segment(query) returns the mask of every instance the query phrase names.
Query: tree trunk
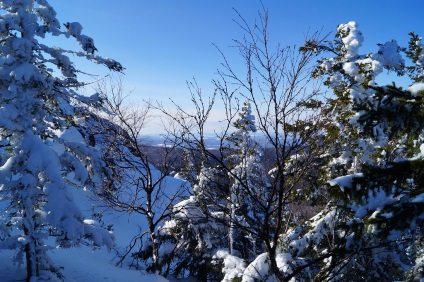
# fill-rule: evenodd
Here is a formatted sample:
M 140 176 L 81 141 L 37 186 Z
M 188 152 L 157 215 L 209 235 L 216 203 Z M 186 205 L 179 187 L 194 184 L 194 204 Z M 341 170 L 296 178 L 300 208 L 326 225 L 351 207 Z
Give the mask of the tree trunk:
M 275 247 L 271 247 L 268 252 L 270 263 L 270 270 L 271 274 L 273 274 L 277 280 L 277 281 L 281 282 L 285 281 L 284 278 L 285 277 L 281 274 L 280 270 L 277 265 L 276 258 L 276 249 Z
M 26 281 L 28 282 L 30 281 L 32 276 L 33 276 L 33 267 L 31 262 L 32 260 L 31 256 L 30 247 L 28 243 L 25 247 L 26 264 L 27 276 Z
M 28 282 L 30 281 L 32 277 L 37 277 L 38 275 L 38 267 L 35 254 L 35 243 L 33 238 L 31 238 L 27 244 L 26 244 L 24 249 L 26 260 L 26 264 L 27 276 L 26 281 Z M 24 226 L 24 233 L 26 238 L 30 237 L 29 235 L 28 228 Z
M 155 233 L 154 227 L 152 228 L 149 227 L 150 236 L 152 241 L 152 250 L 153 268 L 153 272 L 155 273 L 159 273 L 161 269 L 159 262 L 159 245 L 157 241 L 157 237 Z
M 231 201 L 230 205 L 230 210 L 231 208 L 230 215 L 230 223 L 228 235 L 229 247 L 229 254 L 233 255 L 234 251 L 234 229 L 235 211 L 235 207 L 233 203 Z M 231 200 L 233 198 L 231 194 Z
M 146 208 L 146 216 L 148 224 L 149 234 L 151 238 L 152 242 L 152 258 L 153 262 L 152 269 L 154 273 L 159 273 L 161 269 L 160 270 L 159 259 L 159 246 L 157 238 L 155 231 L 154 216 L 152 204 L 152 190 L 148 190 L 146 191 L 147 197 Z

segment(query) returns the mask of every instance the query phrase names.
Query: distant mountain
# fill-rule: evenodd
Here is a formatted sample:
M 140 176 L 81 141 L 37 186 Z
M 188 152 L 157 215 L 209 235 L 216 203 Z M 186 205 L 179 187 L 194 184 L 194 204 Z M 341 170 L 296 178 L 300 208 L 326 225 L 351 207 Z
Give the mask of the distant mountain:
M 159 135 L 143 135 L 140 139 L 141 143 L 144 145 L 156 147 L 164 147 L 165 145 L 165 139 L 163 136 Z M 215 150 L 219 148 L 220 144 L 220 139 L 213 133 L 208 133 L 210 134 L 205 134 L 205 138 L 206 146 L 211 150 Z M 267 141 L 264 135 L 260 133 L 256 133 L 253 137 L 262 147 L 270 147 L 268 146 L 267 145 Z

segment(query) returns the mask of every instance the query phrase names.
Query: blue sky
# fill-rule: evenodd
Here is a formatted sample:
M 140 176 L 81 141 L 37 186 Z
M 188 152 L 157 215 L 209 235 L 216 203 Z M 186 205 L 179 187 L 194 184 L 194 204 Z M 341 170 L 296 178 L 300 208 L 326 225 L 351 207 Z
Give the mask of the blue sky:
M 195 77 L 205 92 L 212 91 L 211 80 L 216 77 L 215 73 L 222 60 L 213 43 L 220 47 L 225 53 L 231 55 L 233 51 L 230 47 L 233 38 L 241 38 L 242 32 L 233 21 L 237 16 L 233 7 L 250 23 L 254 23 L 261 5 L 259 0 L 122 0 L 89 0 L 55 1 L 51 0 L 50 4 L 55 8 L 60 22 L 77 21 L 83 25 L 84 33 L 94 38 L 100 55 L 111 57 L 121 62 L 126 67 L 124 82 L 127 90 L 132 90 L 132 100 L 137 101 L 143 99 L 167 100 L 171 98 L 182 104 L 187 103 L 189 93 L 185 82 Z M 270 25 L 269 31 L 273 40 L 284 45 L 301 44 L 306 32 L 320 30 L 324 33 L 334 32 L 338 24 L 356 20 L 365 38 L 363 53 L 376 52 L 376 43 L 383 43 L 394 38 L 404 45 L 408 42 L 408 32 L 413 31 L 424 36 L 424 26 L 422 14 L 424 7 L 424 1 L 418 0 L 394 1 L 361 0 L 357 1 L 331 1 L 302 0 L 294 1 L 272 0 L 263 0 L 264 6 L 269 9 Z M 102 75 L 104 71 L 91 65 L 83 65 L 84 70 Z

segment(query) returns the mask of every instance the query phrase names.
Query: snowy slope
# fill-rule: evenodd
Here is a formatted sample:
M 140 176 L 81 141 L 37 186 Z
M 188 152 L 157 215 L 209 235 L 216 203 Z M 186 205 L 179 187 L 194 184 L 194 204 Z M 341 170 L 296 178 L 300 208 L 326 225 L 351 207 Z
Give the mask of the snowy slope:
M 88 246 L 82 246 L 78 248 L 62 249 L 56 249 L 48 253 L 51 258 L 57 266 L 61 267 L 62 273 L 65 277 L 65 281 L 85 282 L 106 281 L 132 281 L 159 282 L 168 280 L 158 275 L 148 274 L 144 274 L 139 271 L 116 266 L 116 250 L 109 251 L 105 248 L 94 250 Z M 73 189 L 73 196 L 75 201 L 84 213 L 87 218 L 91 218 L 93 210 L 97 212 L 103 211 L 103 219 L 105 226 L 112 224 L 114 232 L 116 249 L 123 249 L 139 231 L 139 226 L 145 226 L 145 219 L 141 216 L 137 214 L 122 214 L 102 208 L 97 208 L 102 205 L 95 199 L 90 191 L 79 189 Z M 25 281 L 26 273 L 25 265 L 19 266 L 13 264 L 13 258 L 15 251 L 3 250 L 0 253 L 0 282 Z M 169 178 L 166 183 L 170 188 L 181 185 L 181 181 L 173 178 Z M 59 281 L 54 276 L 51 281 Z
M 139 271 L 116 267 L 112 261 L 114 254 L 104 249 L 92 252 L 91 248 L 84 246 L 80 248 L 64 249 L 59 249 L 54 251 L 49 254 L 55 263 L 59 266 L 63 267 L 62 273 L 65 277 L 65 281 L 76 282 L 94 282 L 98 281 L 113 282 L 118 282 L 122 281 L 131 282 L 135 281 L 156 282 L 169 281 L 158 275 L 142 275 Z M 21 281 L 25 281 L 26 273 L 25 266 L 18 267 L 12 263 L 13 251 L 0 251 L 0 281 L 4 282 Z M 54 280 L 61 281 L 53 278 Z

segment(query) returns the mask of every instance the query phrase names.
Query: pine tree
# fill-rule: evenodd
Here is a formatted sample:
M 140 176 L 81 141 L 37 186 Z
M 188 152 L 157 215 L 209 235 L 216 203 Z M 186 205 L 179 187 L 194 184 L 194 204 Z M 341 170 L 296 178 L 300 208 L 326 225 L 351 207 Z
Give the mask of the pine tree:
M 175 254 L 169 263 L 171 267 L 170 273 L 177 277 L 184 277 L 191 276 L 203 281 L 212 281 L 221 279 L 221 269 L 217 268 L 213 261 L 216 250 L 228 247 L 227 234 L 227 228 L 225 215 L 222 211 L 222 207 L 225 206 L 225 199 L 212 192 L 222 189 L 223 184 L 218 180 L 227 178 L 217 168 L 203 167 L 197 177 L 197 183 L 193 188 L 195 194 L 180 202 L 174 206 L 174 212 L 171 220 L 166 221 L 160 229 L 161 240 L 166 240 L 173 237 L 169 242 L 175 246 Z
M 43 275 L 44 270 L 51 271 L 62 277 L 59 271 L 47 255 L 50 246 L 46 245 L 46 240 L 49 235 L 56 236 L 56 246 L 63 247 L 78 245 L 83 238 L 90 237 L 96 246 L 107 245 L 112 247 L 112 241 L 107 231 L 97 227 L 94 221 L 85 219 L 73 200 L 70 189 L 77 185 L 93 188 L 101 181 L 100 174 L 104 169 L 104 165 L 96 148 L 89 145 L 88 135 L 84 136 L 85 119 L 91 115 L 83 106 L 97 107 L 100 103 L 98 96 L 86 97 L 78 95 L 73 89 L 83 85 L 77 79 L 78 71 L 67 55 L 72 54 L 106 66 L 113 71 L 123 71 L 122 66 L 115 61 L 96 56 L 96 49 L 91 38 L 82 34 L 82 27 L 78 22 L 67 23 L 62 27 L 56 17 L 56 13 L 46 0 L 13 0 L 0 2 L 1 13 L 0 18 L 0 58 L 1 62 L 0 73 L 0 134 L 1 152 L 0 181 L 1 185 L 0 198 L 4 204 L 0 225 L 1 234 L 0 249 L 17 249 L 16 259 L 19 263 L 25 254 L 28 282 Z M 72 37 L 81 45 L 82 51 L 71 51 L 56 47 L 51 47 L 42 43 L 46 35 Z
M 249 260 L 256 258 L 257 252 L 256 248 L 257 242 L 256 235 L 248 231 L 260 221 L 263 220 L 263 215 L 260 207 L 266 206 L 267 192 L 267 188 L 268 184 L 265 170 L 261 163 L 261 151 L 252 134 L 256 133 L 255 117 L 252 113 L 250 102 L 248 98 L 244 103 L 239 114 L 239 118 L 233 124 L 236 131 L 230 135 L 228 139 L 233 148 L 233 154 L 229 156 L 230 162 L 234 164 L 232 169 L 229 173 L 230 182 L 229 195 L 229 253 L 243 258 Z
M 422 111 L 423 88 L 420 83 L 422 75 L 422 52 L 420 48 L 410 48 L 406 53 L 414 65 L 408 68 L 402 56 L 402 49 L 395 40 L 380 44 L 378 52 L 365 55 L 358 53 L 364 39 L 355 22 L 349 22 L 338 27 L 335 43 L 324 48 L 333 52 L 337 56 L 323 59 L 314 75 L 326 77 L 325 84 L 334 91 L 335 97 L 329 100 L 326 116 L 329 121 L 326 131 L 326 139 L 332 150 L 328 152 L 333 158 L 329 163 L 326 176 L 330 178 L 328 189 L 332 200 L 328 203 L 323 211 L 309 221 L 305 227 L 296 229 L 288 236 L 291 253 L 298 259 L 304 258 L 304 274 L 309 269 L 309 274 L 320 280 L 363 281 L 381 280 L 388 281 L 408 279 L 407 272 L 414 276 L 411 280 L 417 279 L 422 273 L 422 257 L 420 263 L 419 254 L 422 249 L 422 240 L 419 226 L 423 224 L 424 208 L 422 177 L 424 121 Z M 405 90 L 395 85 L 379 86 L 376 79 L 385 69 L 403 76 L 409 69 L 414 81 L 411 87 Z M 420 46 L 415 38 L 414 46 Z

